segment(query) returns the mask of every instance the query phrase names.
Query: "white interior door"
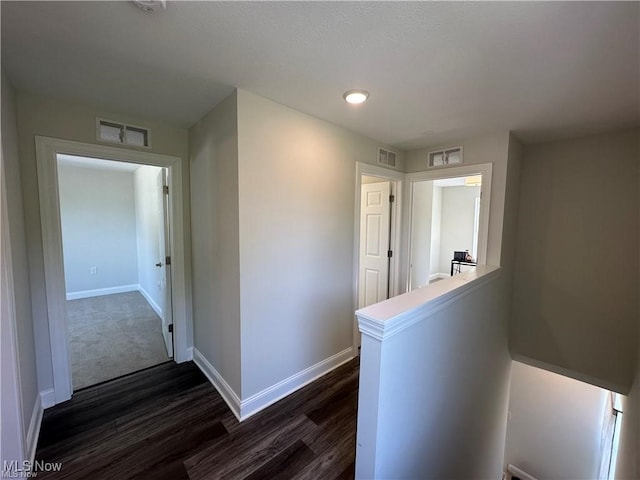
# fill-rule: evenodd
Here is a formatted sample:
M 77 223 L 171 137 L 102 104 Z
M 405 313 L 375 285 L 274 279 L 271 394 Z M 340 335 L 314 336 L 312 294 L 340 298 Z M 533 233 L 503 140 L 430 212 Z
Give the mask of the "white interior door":
M 169 193 L 167 169 L 163 168 L 157 175 L 157 199 L 159 207 L 158 211 L 162 218 L 161 224 L 162 228 L 158 229 L 159 237 L 158 261 L 155 265 L 161 268 L 160 282 L 162 318 L 162 331 L 168 356 L 173 357 L 173 324 L 172 309 L 171 286 L 171 273 L 169 231 L 168 227 L 169 223 Z
M 361 192 L 360 237 L 359 282 L 359 296 L 358 309 L 379 302 L 388 298 L 389 266 L 389 259 L 388 255 L 390 232 L 390 201 L 391 185 L 389 181 L 362 185 Z

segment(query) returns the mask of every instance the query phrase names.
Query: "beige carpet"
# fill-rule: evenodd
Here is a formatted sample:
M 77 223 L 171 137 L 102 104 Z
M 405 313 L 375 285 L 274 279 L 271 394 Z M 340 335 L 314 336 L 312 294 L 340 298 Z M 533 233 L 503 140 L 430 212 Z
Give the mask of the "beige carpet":
M 158 364 L 169 360 L 162 335 L 161 320 L 142 295 L 137 291 L 75 300 L 67 301 L 69 343 L 72 367 L 72 383 L 75 390 Z

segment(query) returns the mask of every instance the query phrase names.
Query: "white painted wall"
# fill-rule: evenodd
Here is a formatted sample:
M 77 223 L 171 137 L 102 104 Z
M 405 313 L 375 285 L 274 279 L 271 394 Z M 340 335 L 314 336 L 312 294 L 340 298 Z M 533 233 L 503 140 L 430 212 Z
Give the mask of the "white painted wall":
M 138 275 L 133 173 L 129 172 L 59 165 L 58 170 L 59 190 L 66 288 L 67 294 L 117 287 L 134 285 L 138 284 Z M 92 275 L 90 271 L 91 267 L 96 267 L 97 274 Z
M 238 140 L 237 101 L 235 91 L 189 130 L 192 208 L 194 333 L 194 346 L 223 378 L 239 399 L 241 396 L 241 344 L 239 230 L 238 187 Z
M 510 418 L 507 429 L 504 465 L 512 464 L 538 478 L 563 480 L 588 479 L 598 479 L 601 457 L 601 438 L 605 408 L 609 405 L 608 398 L 609 392 L 598 387 L 518 362 L 513 362 L 511 373 L 511 383 L 509 403 Z
M 363 331 L 359 397 L 356 466 L 356 478 L 405 479 L 501 479 L 506 426 L 510 368 L 511 362 L 507 346 L 509 285 L 505 278 L 498 277 L 446 303 L 443 308 L 431 312 L 409 327 L 381 343 Z M 381 312 L 394 311 L 393 303 L 402 302 L 412 307 L 426 302 L 432 291 L 442 293 L 459 284 L 460 275 L 414 291 L 366 309 L 366 315 L 373 316 L 376 308 Z
M 349 352 L 352 345 L 354 240 L 355 162 L 376 163 L 378 143 L 370 139 L 244 91 L 238 91 L 240 258 L 240 280 L 242 323 L 242 397 L 246 398 L 299 373 L 341 352 Z
M 2 69 L 1 76 L 1 181 L 2 185 L 0 197 L 2 219 L 0 240 L 2 284 L 0 302 L 1 328 L 2 332 L 0 397 L 1 417 L 0 462 L 6 460 L 28 460 L 37 440 L 37 432 L 29 429 L 33 418 L 37 418 L 40 407 L 40 399 L 38 391 L 28 263 L 21 182 L 21 168 L 18 155 L 18 142 L 16 126 L 16 103 L 14 89 Z
M 625 394 L 629 393 L 636 371 L 638 358 L 639 318 L 638 292 L 639 288 L 639 186 L 640 130 L 635 129 L 581 138 L 527 146 L 522 168 L 511 338 L 511 350 L 515 359 L 528 358 L 527 363 L 540 364 L 549 369 Z
M 439 272 L 444 273 L 450 272 L 451 262 L 454 251 L 472 251 L 473 245 L 475 205 L 475 200 L 480 194 L 480 187 L 462 186 L 442 187 L 442 199 L 441 212 Z M 472 267 L 462 267 L 464 271 Z
M 434 229 L 433 225 L 434 195 L 433 181 L 413 182 L 413 196 L 411 234 L 411 271 L 410 275 L 411 283 L 411 290 L 428 284 L 431 271 L 432 241 L 433 241 L 432 233 Z
M 163 168 L 143 165 L 136 169 L 133 174 L 136 233 L 136 252 L 138 277 L 137 281 L 144 295 L 159 315 L 162 317 L 164 300 L 161 287 L 164 281 L 164 277 L 162 269 L 155 266 L 160 260 L 164 266 L 164 260 L 160 255 L 160 235 L 164 235 L 163 212 L 159 203 L 159 190 L 157 178 Z
M 95 117 L 118 120 L 126 123 L 148 127 L 152 136 L 151 152 L 182 157 L 183 207 L 184 229 L 182 233 L 185 249 L 186 302 L 187 308 L 187 339 L 192 338 L 191 315 L 191 240 L 189 188 L 188 131 L 184 128 L 87 105 L 78 104 L 20 92 L 17 96 L 17 115 L 21 178 L 24 206 L 26 242 L 29 260 L 28 275 L 31 290 L 39 391 L 45 391 L 53 387 L 53 376 L 45 290 L 40 211 L 39 205 L 34 136 L 40 135 L 94 144 L 96 143 Z

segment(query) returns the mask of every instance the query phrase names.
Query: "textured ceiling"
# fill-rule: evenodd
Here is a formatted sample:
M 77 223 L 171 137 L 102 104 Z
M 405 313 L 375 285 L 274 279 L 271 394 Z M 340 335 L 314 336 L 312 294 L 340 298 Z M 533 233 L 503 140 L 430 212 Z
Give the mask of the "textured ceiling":
M 115 110 L 190 126 L 237 86 L 399 148 L 411 149 L 510 128 L 525 141 L 539 141 L 640 125 L 640 4 L 636 2 L 476 2 L 169 2 L 166 12 L 146 14 L 129 2 L 2 2 L 2 64 L 17 90 L 110 107 Z M 341 93 L 354 87 L 370 91 L 370 101 L 357 107 L 345 104 Z

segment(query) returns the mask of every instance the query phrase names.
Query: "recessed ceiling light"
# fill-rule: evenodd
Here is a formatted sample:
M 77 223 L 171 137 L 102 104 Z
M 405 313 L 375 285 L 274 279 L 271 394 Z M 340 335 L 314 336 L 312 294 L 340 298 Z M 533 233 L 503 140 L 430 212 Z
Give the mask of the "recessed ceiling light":
M 363 90 L 351 90 L 344 93 L 343 97 L 348 103 L 355 104 L 360 104 L 364 102 L 368 99 L 369 93 Z

